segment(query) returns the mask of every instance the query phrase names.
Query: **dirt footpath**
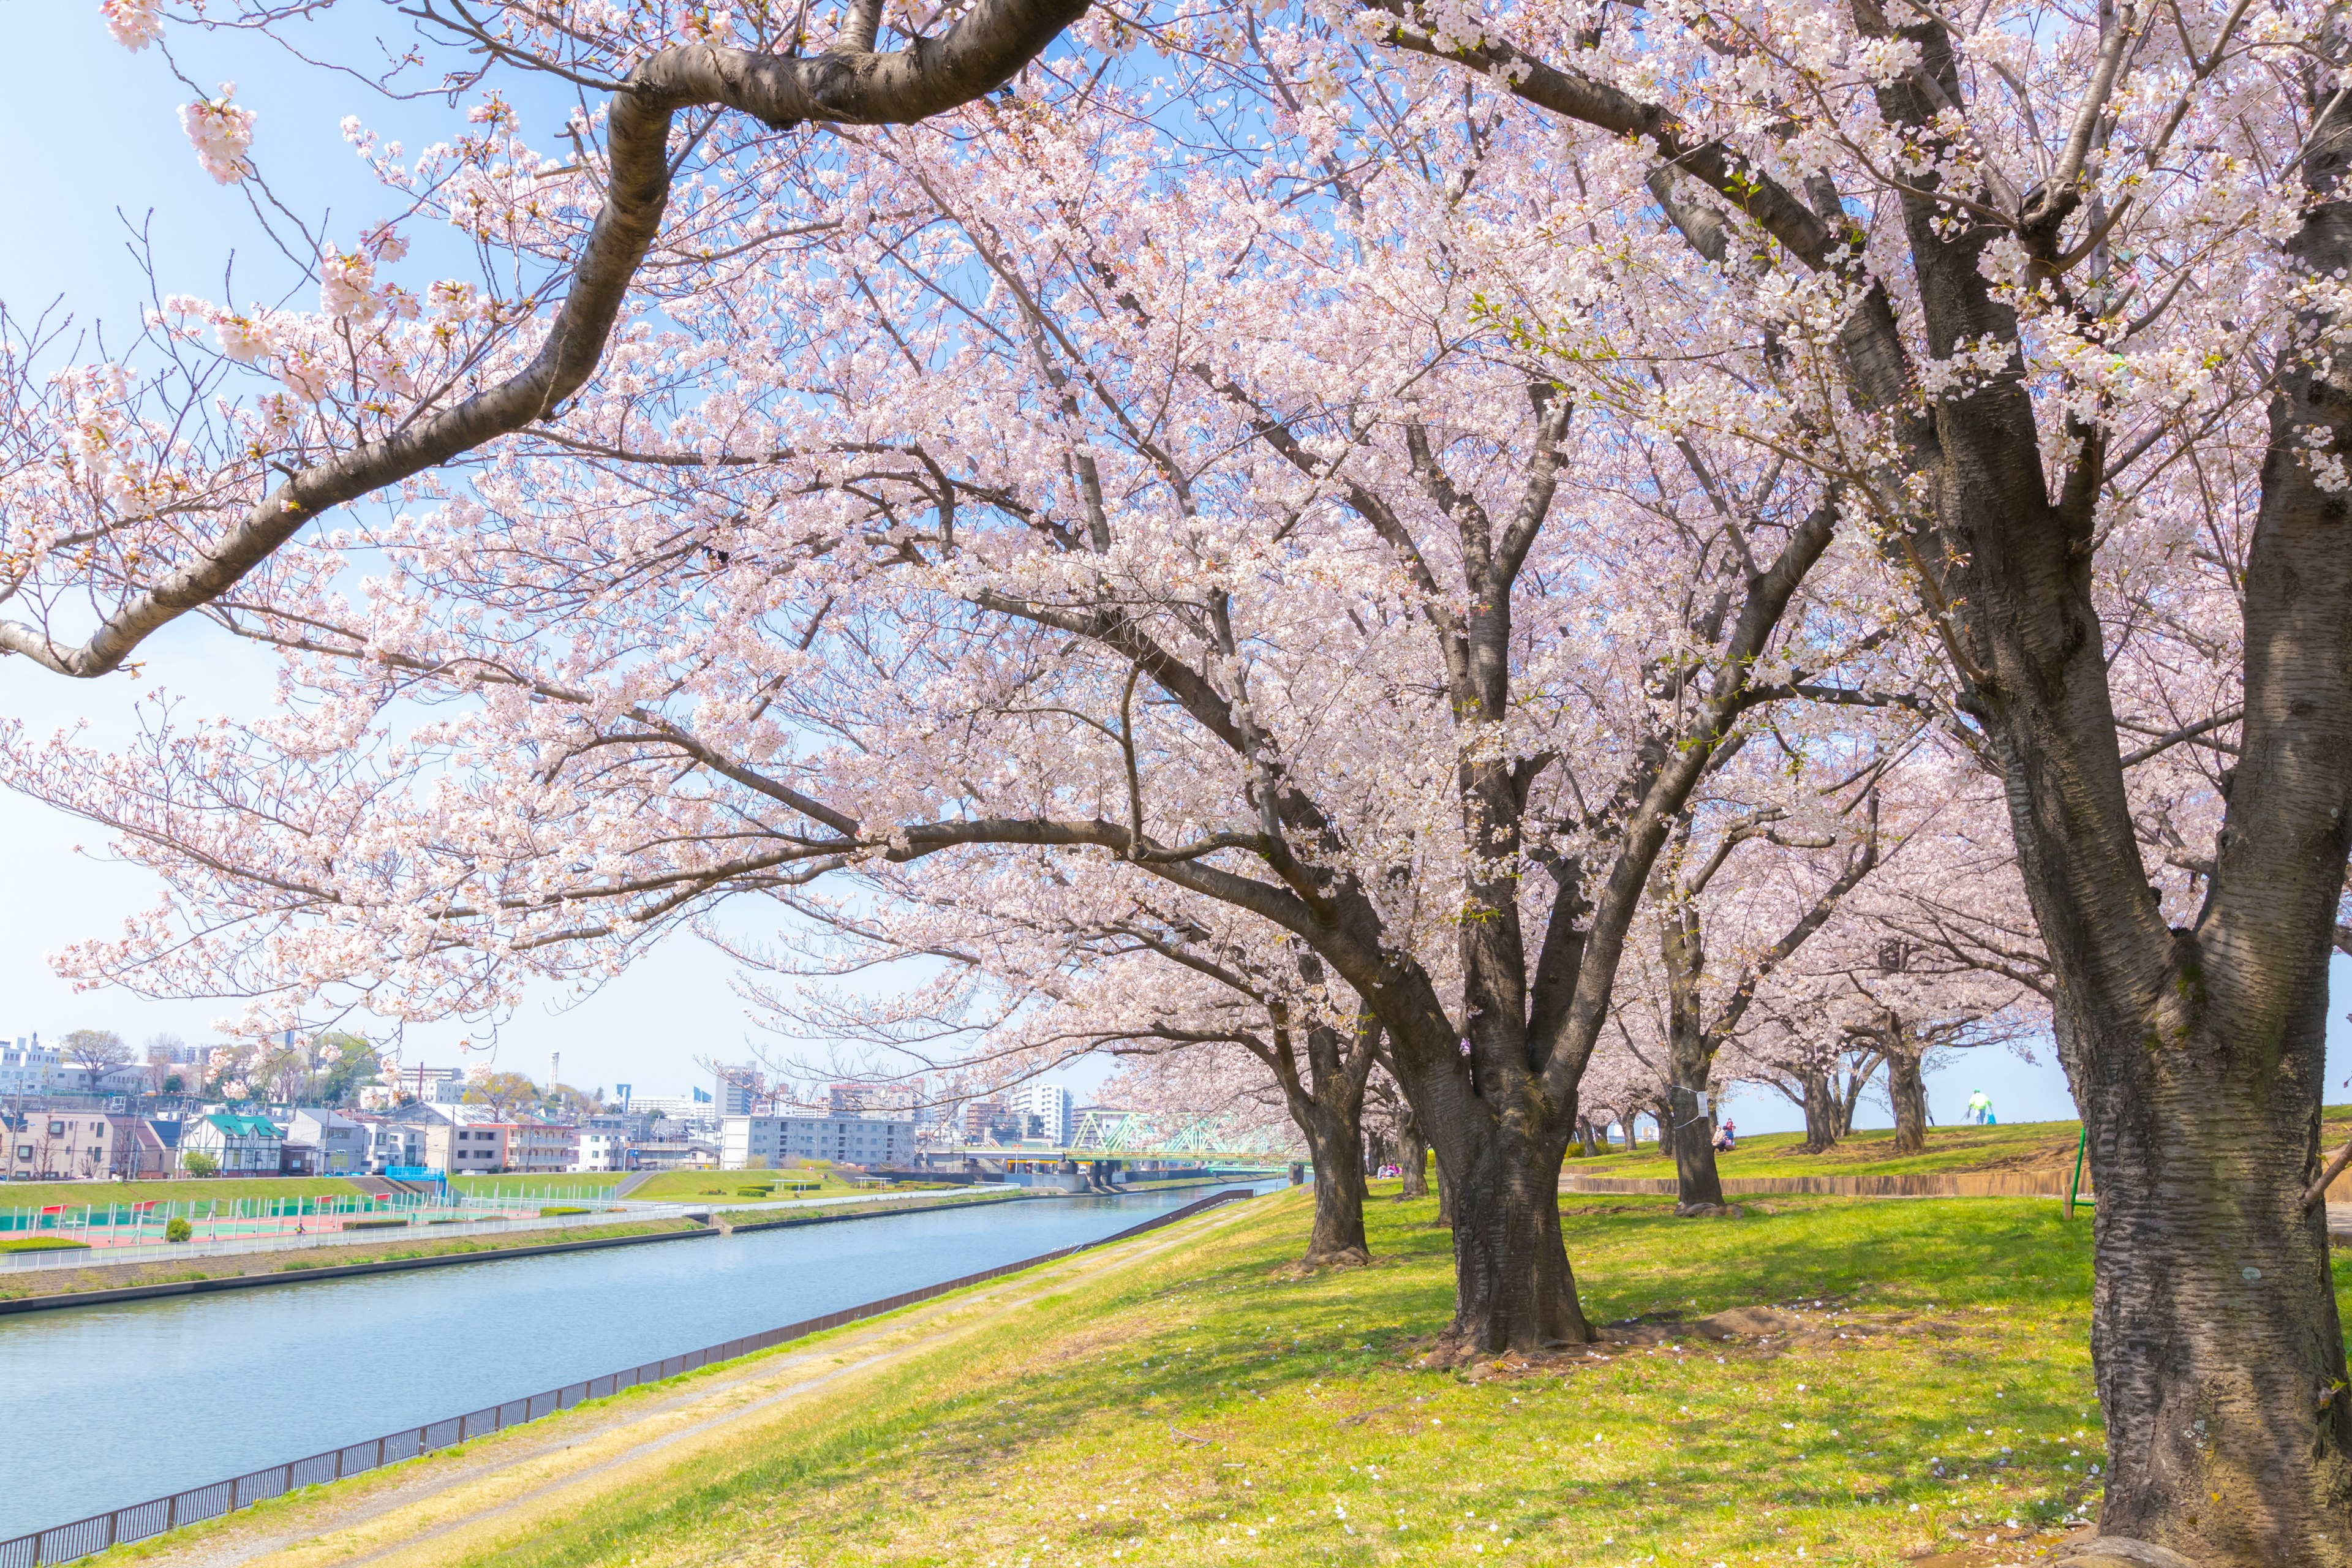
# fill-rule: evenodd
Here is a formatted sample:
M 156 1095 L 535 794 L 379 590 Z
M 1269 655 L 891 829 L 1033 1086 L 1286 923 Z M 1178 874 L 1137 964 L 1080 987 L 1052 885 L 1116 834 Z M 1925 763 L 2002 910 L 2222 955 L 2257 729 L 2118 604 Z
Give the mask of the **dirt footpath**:
M 792 1401 L 965 1336 L 1046 1294 L 1125 1268 L 1237 1217 L 1235 1205 L 1136 1240 L 1066 1260 L 1034 1273 L 902 1312 L 870 1328 L 847 1330 L 804 1352 L 788 1349 L 596 1405 L 581 1407 L 469 1444 L 110 1553 L 105 1561 L 134 1560 L 177 1568 L 342 1568 L 362 1563 L 403 1568 L 446 1562 L 545 1518 L 563 1516 L 614 1488 L 654 1485 L 672 1465 L 740 1443 L 747 1428 Z

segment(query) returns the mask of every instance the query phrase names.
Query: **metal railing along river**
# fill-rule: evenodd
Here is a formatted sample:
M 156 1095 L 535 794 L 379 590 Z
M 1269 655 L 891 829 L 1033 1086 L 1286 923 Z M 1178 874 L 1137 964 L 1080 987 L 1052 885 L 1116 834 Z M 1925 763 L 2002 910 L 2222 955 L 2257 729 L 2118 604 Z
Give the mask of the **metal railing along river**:
M 357 1475 L 524 1423 L 637 1385 L 669 1378 L 1145 1234 L 1250 1194 L 1228 1190 L 1169 1211 L 1111 1235 L 758 1333 L 418 1426 L 0 1542 L 0 1568 L 44 1568 L 228 1513 L 304 1487 Z

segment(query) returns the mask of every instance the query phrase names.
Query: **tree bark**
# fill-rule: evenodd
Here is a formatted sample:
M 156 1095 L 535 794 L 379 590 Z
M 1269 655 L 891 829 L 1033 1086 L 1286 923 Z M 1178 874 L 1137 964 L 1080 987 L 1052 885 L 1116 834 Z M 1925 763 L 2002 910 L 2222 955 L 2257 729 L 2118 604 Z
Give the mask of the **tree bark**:
M 1451 1228 L 1454 1224 L 1454 1187 L 1448 1177 L 1443 1159 L 1435 1163 L 1435 1175 L 1438 1190 L 1439 1207 L 1436 1224 Z
M 1712 1118 L 1698 1111 L 1696 1097 L 1706 1081 L 1702 1067 L 1699 1089 L 1677 1082 L 1676 1104 L 1667 1140 L 1675 1161 L 1679 1205 L 1724 1205 L 1725 1198 L 1715 1157 Z M 1681 1064 L 1677 1062 L 1677 1077 L 1681 1076 Z
M 1366 1193 L 1364 1141 L 1361 1127 L 1363 1099 L 1378 1053 L 1381 1032 L 1378 1024 L 1365 1019 L 1349 1038 L 1328 1024 L 1315 1023 L 1305 1030 L 1307 1074 L 1299 1073 L 1294 1032 L 1276 1015 L 1271 1047 L 1255 1044 L 1250 1047 L 1273 1068 L 1291 1117 L 1305 1138 L 1316 1175 L 1314 1222 L 1303 1263 L 1309 1268 L 1370 1262 L 1363 1212 Z
M 1424 1198 L 1428 1195 L 1428 1145 L 1414 1121 L 1408 1117 L 1401 1126 L 1399 1138 L 1402 1180 L 1398 1201 Z
M 1567 1142 L 1564 1132 L 1554 1141 L 1522 1137 L 1507 1124 L 1486 1142 L 1475 1166 L 1449 1184 L 1441 1156 L 1440 1184 L 1451 1186 L 1457 1288 L 1457 1316 L 1440 1344 L 1460 1354 L 1591 1342 L 1597 1337 L 1582 1313 L 1559 1228 L 1558 1181 Z
M 1806 1140 L 1801 1149 L 1808 1153 L 1822 1153 L 1838 1142 L 1838 1096 L 1829 1069 L 1825 1068 L 1808 1068 L 1801 1075 Z
M 1366 1189 L 1360 1126 L 1353 1118 L 1328 1113 L 1311 1118 L 1311 1125 L 1303 1126 L 1315 1173 L 1314 1221 L 1308 1247 L 1302 1261 L 1307 1268 L 1370 1262 L 1363 1211 Z
M 1889 1092 L 1895 1126 L 1893 1152 L 1898 1156 L 1922 1153 L 1926 1147 L 1927 1109 L 1921 1058 L 1897 1043 L 1891 1045 L 1888 1058 Z

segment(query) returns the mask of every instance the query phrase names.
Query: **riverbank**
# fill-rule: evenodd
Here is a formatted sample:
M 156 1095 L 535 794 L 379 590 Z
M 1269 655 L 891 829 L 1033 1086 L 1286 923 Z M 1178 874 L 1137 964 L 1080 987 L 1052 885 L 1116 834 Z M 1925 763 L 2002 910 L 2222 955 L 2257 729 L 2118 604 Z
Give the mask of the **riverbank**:
M 293 1251 L 254 1252 L 170 1261 L 95 1266 L 0 1277 L 0 1315 L 147 1297 L 197 1289 L 248 1288 L 344 1277 L 362 1270 L 380 1271 L 446 1261 L 489 1261 L 660 1237 L 710 1234 L 708 1227 L 682 1217 L 553 1228 L 525 1233 L 533 1239 L 520 1246 L 491 1236 L 430 1237 L 420 1230 L 388 1235 L 372 1242 L 339 1244 Z
M 1311 1197 L 1288 1191 L 887 1321 L 664 1385 L 435 1458 L 130 1552 L 182 1568 L 496 1565 L 506 1568 L 694 1568 L 737 1561 L 798 1568 L 965 1563 L 1150 1565 L 1701 1562 L 1882 1564 L 1933 1552 L 1939 1568 L 1990 1568 L 2051 1547 L 2095 1501 L 2102 1444 L 2086 1347 L 2089 1229 L 2032 1202 L 1790 1200 L 1737 1220 L 1678 1221 L 1660 1199 L 1567 1205 L 1562 1222 L 1591 1313 L 1620 1325 L 1600 1348 L 1455 1367 L 1423 1363 L 1452 1300 L 1451 1247 L 1428 1202 L 1371 1204 L 1372 1268 L 1303 1275 L 1291 1266 L 1308 1227 Z

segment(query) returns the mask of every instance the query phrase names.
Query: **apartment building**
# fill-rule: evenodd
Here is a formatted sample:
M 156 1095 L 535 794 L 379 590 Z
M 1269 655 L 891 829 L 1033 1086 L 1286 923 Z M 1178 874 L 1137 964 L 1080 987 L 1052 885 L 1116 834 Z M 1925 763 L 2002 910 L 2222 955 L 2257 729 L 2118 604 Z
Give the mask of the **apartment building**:
M 509 1169 L 509 1138 L 517 1129 L 514 1124 L 486 1122 L 460 1125 L 446 1121 L 425 1122 L 425 1165 L 439 1169 L 450 1176 L 499 1173 Z
M 582 1142 L 581 1130 L 576 1127 L 530 1121 L 512 1125 L 507 1143 L 507 1170 L 535 1173 L 566 1173 L 576 1168 Z
M 774 1168 L 805 1159 L 868 1167 L 900 1164 L 912 1158 L 915 1147 L 915 1122 L 906 1113 L 867 1112 L 836 1113 L 810 1108 L 801 1113 L 772 1116 L 733 1116 L 721 1119 L 719 1163 L 724 1169 Z
M 57 1091 L 63 1068 L 61 1051 L 54 1047 L 44 1047 L 37 1032 L 28 1037 L 19 1037 L 12 1043 L 0 1039 L 0 1096 L 45 1095 Z

